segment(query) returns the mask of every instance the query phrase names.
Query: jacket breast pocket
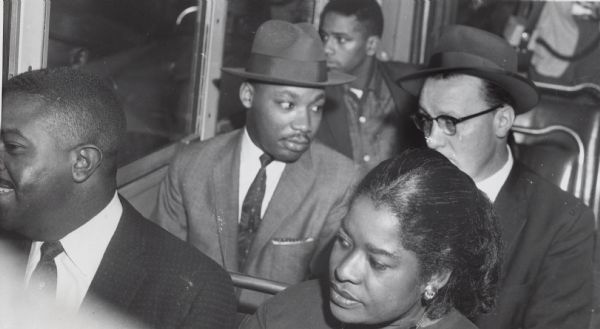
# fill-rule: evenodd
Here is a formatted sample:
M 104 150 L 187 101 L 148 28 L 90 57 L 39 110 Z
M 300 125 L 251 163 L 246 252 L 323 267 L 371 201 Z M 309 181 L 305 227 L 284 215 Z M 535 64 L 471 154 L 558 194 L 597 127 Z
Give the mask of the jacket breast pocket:
M 314 238 L 310 237 L 301 239 L 287 238 L 273 238 L 271 241 L 272 244 L 278 246 L 287 246 L 302 245 L 308 243 L 314 242 Z

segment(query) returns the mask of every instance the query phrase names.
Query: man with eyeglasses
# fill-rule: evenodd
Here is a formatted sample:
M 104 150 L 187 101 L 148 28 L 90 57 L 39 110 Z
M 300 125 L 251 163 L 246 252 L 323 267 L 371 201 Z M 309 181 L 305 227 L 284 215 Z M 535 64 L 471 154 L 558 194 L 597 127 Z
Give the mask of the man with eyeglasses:
M 401 86 L 419 97 L 419 109 L 413 116 L 414 123 L 424 133 L 427 145 L 443 154 L 458 167 L 469 175 L 493 202 L 501 224 L 504 246 L 504 260 L 502 274 L 498 279 L 499 295 L 496 308 L 489 314 L 475 319 L 479 328 L 588 328 L 592 297 L 592 258 L 594 223 L 592 211 L 575 198 L 542 178 L 514 159 L 508 141 L 515 115 L 528 111 L 537 104 L 539 96 L 532 82 L 517 74 L 517 55 L 505 40 L 488 32 L 459 25 L 446 28 L 432 54 L 427 67 L 398 81 Z

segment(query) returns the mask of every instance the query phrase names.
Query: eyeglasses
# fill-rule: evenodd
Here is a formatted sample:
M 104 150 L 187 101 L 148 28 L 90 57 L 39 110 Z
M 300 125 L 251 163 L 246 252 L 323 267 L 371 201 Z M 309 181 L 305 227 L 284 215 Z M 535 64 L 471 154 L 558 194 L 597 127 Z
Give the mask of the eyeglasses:
M 424 132 L 425 136 L 429 136 L 431 134 L 433 123 L 433 121 L 436 121 L 438 125 L 446 135 L 452 136 L 456 134 L 456 125 L 460 123 L 468 120 L 491 112 L 503 106 L 502 104 L 493 107 L 477 113 L 460 118 L 455 118 L 451 116 L 447 115 L 440 115 L 434 118 L 433 118 L 425 113 L 420 112 L 414 113 L 411 117 L 414 123 L 418 129 Z

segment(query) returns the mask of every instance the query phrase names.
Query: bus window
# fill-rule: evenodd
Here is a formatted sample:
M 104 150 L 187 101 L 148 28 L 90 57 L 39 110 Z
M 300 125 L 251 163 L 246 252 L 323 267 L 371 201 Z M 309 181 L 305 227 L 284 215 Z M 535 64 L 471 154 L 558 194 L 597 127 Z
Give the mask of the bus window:
M 314 22 L 317 5 L 325 1 L 317 0 L 291 0 L 283 1 L 261 0 L 241 0 L 237 1 L 229 1 L 227 11 L 227 17 L 223 56 L 223 67 L 243 67 L 249 55 L 254 35 L 258 27 L 264 22 L 270 19 L 284 20 L 295 23 L 302 22 Z M 243 126 L 245 122 L 245 113 L 238 96 L 241 79 L 228 75 L 223 75 L 219 83 L 220 87 L 219 109 L 216 133 L 223 133 Z
M 10 37 L 9 30 L 11 4 L 9 0 L 4 0 L 2 10 L 2 24 L 3 42 L 2 55 L 3 53 L 2 60 L 2 83 L 7 79 L 8 65 L 8 56 L 5 55 L 8 54 L 10 41 L 9 42 Z
M 597 86 L 590 91 L 600 96 L 600 18 L 600 2 L 594 1 L 512 1 L 436 0 L 431 2 L 431 41 L 434 41 L 444 25 L 456 23 L 477 27 L 491 32 L 503 37 L 519 51 L 519 70 L 538 83 L 565 86 L 573 86 L 592 83 Z
M 50 6 L 47 54 L 47 67 L 69 66 L 92 72 L 106 78 L 120 97 L 127 117 L 128 127 L 127 141 L 120 162 L 121 166 L 125 165 L 163 148 L 195 132 L 194 100 L 196 96 L 192 87 L 195 75 L 201 73 L 193 69 L 195 55 L 202 52 L 202 45 L 194 41 L 203 38 L 194 33 L 203 33 L 203 1 L 187 0 L 154 0 L 141 2 L 134 0 L 84 0 L 80 1 L 64 0 L 53 0 Z

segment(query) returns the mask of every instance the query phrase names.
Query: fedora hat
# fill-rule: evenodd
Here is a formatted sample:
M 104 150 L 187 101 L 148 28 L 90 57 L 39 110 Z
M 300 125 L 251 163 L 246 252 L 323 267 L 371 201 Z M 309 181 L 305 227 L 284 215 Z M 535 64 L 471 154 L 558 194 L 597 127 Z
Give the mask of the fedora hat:
M 500 87 L 510 94 L 515 102 L 515 110 L 517 114 L 526 112 L 535 106 L 539 100 L 539 95 L 533 83 L 528 79 L 523 77 L 517 73 L 517 55 L 515 50 L 502 38 L 494 34 L 472 27 L 460 25 L 453 25 L 446 28 L 434 49 L 426 67 L 416 72 L 400 78 L 397 82 L 401 87 L 417 97 L 425 80 L 429 76 L 441 73 L 457 73 L 475 76 L 489 81 Z
M 285 21 L 275 20 L 269 20 L 261 25 L 256 32 L 250 55 L 245 68 L 222 68 L 223 71 L 234 75 L 253 80 L 278 84 L 308 87 L 321 87 L 348 83 L 355 79 L 353 76 L 334 71 L 328 71 L 323 44 L 320 37 L 314 27 L 308 23 L 293 24 Z

